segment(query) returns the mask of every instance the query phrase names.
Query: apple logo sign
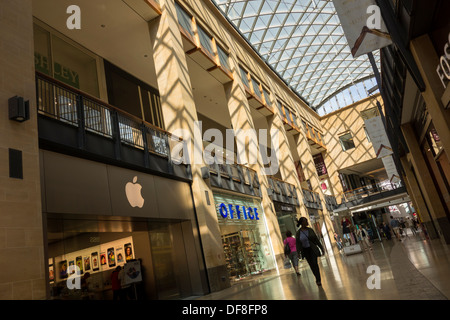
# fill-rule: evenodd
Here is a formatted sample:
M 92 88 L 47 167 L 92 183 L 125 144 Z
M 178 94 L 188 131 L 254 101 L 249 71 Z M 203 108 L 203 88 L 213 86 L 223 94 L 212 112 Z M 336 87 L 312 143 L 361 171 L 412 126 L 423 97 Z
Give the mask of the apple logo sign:
M 126 196 L 130 205 L 134 208 L 135 207 L 142 208 L 144 204 L 144 198 L 143 198 L 141 193 L 142 187 L 141 185 L 137 183 L 137 176 L 133 177 L 133 182 L 128 182 L 125 187 L 125 190 Z

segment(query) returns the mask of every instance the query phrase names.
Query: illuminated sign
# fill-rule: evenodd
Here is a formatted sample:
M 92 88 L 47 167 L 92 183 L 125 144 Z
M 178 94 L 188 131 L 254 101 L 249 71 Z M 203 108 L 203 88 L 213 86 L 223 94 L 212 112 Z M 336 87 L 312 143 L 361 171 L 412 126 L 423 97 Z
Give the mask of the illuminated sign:
M 444 47 L 444 55 L 440 57 L 440 62 L 437 68 L 437 72 L 440 79 L 445 89 L 447 87 L 447 83 L 450 79 L 450 32 L 449 34 L 448 42 L 447 42 Z
M 242 220 L 240 219 L 249 220 L 260 220 L 259 215 L 259 213 L 256 208 L 240 206 L 241 205 L 235 205 L 229 204 L 227 205 L 223 203 L 222 202 L 219 206 L 219 212 L 222 218 L 227 219 L 235 219 Z

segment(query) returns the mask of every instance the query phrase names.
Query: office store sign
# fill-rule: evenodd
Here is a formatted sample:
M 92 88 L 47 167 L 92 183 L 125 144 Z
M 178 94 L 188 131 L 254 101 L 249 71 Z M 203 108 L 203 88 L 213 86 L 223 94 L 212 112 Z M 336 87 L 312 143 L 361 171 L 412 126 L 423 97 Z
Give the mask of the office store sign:
M 249 220 L 260 220 L 259 215 L 258 208 L 246 207 L 238 205 L 237 205 L 221 203 L 218 209 L 220 214 L 222 218 L 226 219 Z
M 439 64 L 437 68 L 437 73 L 445 89 L 446 87 L 447 89 L 448 83 L 450 80 L 450 34 L 449 32 L 448 39 L 448 40 L 444 47 L 444 55 L 441 56 L 439 60 Z

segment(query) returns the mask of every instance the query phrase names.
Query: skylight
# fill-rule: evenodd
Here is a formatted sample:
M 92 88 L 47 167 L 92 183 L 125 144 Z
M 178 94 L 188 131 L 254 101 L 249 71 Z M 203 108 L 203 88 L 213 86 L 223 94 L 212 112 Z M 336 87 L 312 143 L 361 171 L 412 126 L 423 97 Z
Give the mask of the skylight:
M 260 55 L 281 77 L 286 82 L 315 109 L 320 109 L 325 102 L 329 104 L 330 99 L 335 93 L 373 77 L 373 69 L 366 55 L 354 59 L 348 45 L 332 0 L 213 0 L 223 13 L 235 26 L 252 45 Z M 380 59 L 379 52 L 374 52 L 375 59 L 379 66 Z

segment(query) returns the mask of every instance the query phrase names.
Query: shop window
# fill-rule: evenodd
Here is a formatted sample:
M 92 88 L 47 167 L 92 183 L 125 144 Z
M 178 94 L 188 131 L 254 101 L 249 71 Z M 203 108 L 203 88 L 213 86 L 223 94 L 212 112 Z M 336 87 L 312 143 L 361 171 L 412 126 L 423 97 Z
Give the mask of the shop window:
M 223 68 L 229 71 L 231 71 L 231 68 L 229 64 L 229 57 L 227 53 L 219 46 L 217 46 L 218 56 L 219 56 L 220 64 Z
M 287 122 L 291 125 L 292 125 L 291 114 L 291 113 L 290 109 L 286 108 L 285 109 Z
M 95 55 L 90 54 L 78 47 L 69 43 L 62 38 L 48 31 L 37 25 L 34 25 L 35 66 L 36 71 L 46 74 L 63 83 L 87 93 L 95 97 L 99 97 L 99 90 L 97 68 L 97 59 Z
M 272 103 L 271 102 L 270 95 L 265 88 L 263 88 L 263 92 L 265 100 L 267 106 L 271 106 Z
M 279 102 L 277 104 L 279 112 L 281 118 L 283 119 L 285 118 L 282 104 Z
M 262 100 L 262 94 L 260 88 L 260 84 L 252 77 L 251 79 L 254 93 L 256 96 Z
M 105 70 L 107 82 L 108 94 L 109 103 L 116 107 L 121 109 L 128 113 L 160 128 L 164 128 L 164 124 L 159 95 L 157 90 L 108 62 L 109 61 L 105 61 Z M 124 128 L 128 124 L 124 123 L 122 130 L 129 131 L 131 132 L 131 128 Z
M 355 146 L 352 135 L 350 132 L 347 133 L 339 137 L 340 141 L 343 151 L 346 151 L 355 148 Z
M 245 278 L 260 274 L 275 267 L 275 262 L 271 253 L 269 238 L 265 224 L 265 220 L 260 201 L 252 198 L 241 197 L 225 194 L 215 193 L 214 198 L 221 236 L 228 274 L 231 281 L 238 281 Z
M 427 138 L 429 146 L 430 144 L 431 150 L 434 156 L 438 155 L 442 149 L 443 148 L 441 139 L 440 139 L 439 135 L 433 125 L 431 125 L 427 133 Z
M 241 79 L 245 87 L 246 86 L 249 90 L 250 86 L 248 79 L 248 75 L 246 71 L 241 67 L 240 66 L 240 71 Z
M 208 52 L 211 57 L 215 57 L 215 54 L 213 48 L 212 38 L 199 26 L 198 27 L 198 33 L 201 46 Z
M 293 113 L 292 114 L 292 118 L 294 126 L 296 126 L 298 129 L 298 123 L 296 115 Z
M 193 29 L 192 17 L 182 9 L 178 3 L 175 3 L 175 6 L 179 24 L 187 33 L 193 37 L 195 37 L 195 35 Z
M 52 75 L 52 68 L 50 60 L 50 33 L 47 31 L 35 25 L 34 28 L 34 46 L 35 70 L 50 76 Z

